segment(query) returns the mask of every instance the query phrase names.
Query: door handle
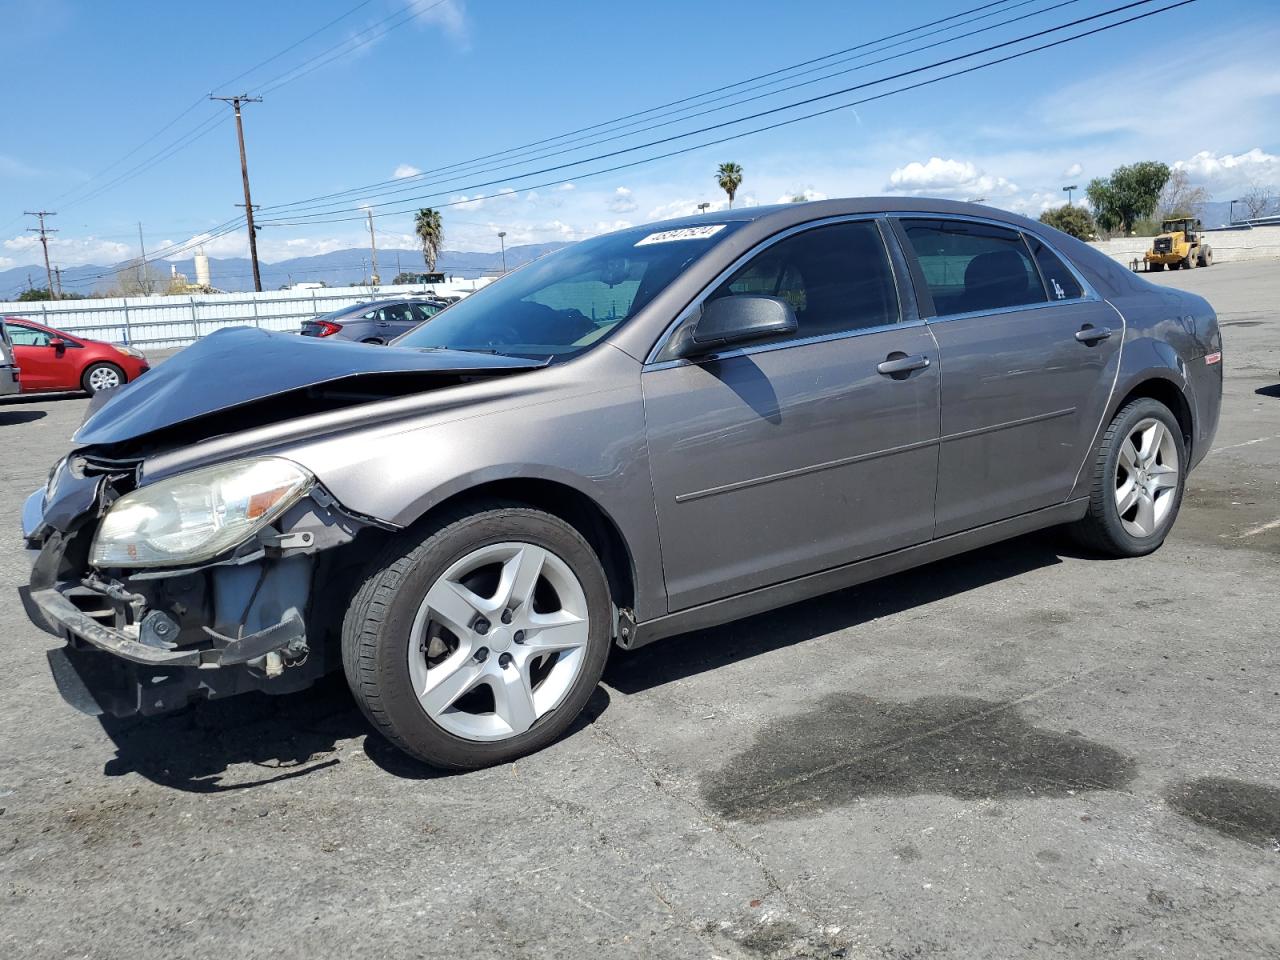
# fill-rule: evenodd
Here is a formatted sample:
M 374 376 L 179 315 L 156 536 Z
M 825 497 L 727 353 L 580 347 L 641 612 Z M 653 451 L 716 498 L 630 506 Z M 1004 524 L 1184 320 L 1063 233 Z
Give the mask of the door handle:
M 1076 340 L 1083 343 L 1089 344 L 1108 339 L 1112 334 L 1111 328 L 1102 327 L 1095 327 L 1087 325 L 1074 334 Z
M 901 378 L 913 371 L 929 367 L 930 361 L 925 355 L 907 355 L 900 353 L 893 353 L 884 361 L 877 365 L 877 372 L 886 376 Z

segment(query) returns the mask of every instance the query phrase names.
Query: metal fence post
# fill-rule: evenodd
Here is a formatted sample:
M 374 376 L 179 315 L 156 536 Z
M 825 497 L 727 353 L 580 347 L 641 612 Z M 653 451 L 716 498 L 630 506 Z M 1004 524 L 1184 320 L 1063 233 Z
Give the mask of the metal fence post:
M 124 341 L 125 345 L 131 345 L 132 341 L 132 337 L 131 326 L 128 307 L 127 298 L 122 298 L 124 318 Z
M 191 311 L 191 315 L 192 329 L 196 339 L 199 339 L 198 317 L 196 303 L 194 299 L 194 295 L 189 295 L 189 300 Z
M 258 305 L 258 301 L 255 295 L 252 301 L 253 312 L 253 316 L 255 327 L 260 328 L 261 324 L 260 323 Z

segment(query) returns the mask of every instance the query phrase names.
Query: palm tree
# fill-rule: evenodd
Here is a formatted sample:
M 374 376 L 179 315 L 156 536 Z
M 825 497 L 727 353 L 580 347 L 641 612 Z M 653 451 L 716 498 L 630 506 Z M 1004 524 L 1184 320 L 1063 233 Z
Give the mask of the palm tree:
M 415 232 L 419 239 L 422 246 L 423 254 L 428 272 L 434 272 L 437 259 L 443 244 L 443 229 L 439 212 L 431 208 L 420 208 L 415 217 Z
M 737 163 L 727 162 L 720 165 L 717 171 L 717 181 L 720 188 L 724 190 L 728 197 L 730 210 L 737 191 L 743 180 L 743 170 Z

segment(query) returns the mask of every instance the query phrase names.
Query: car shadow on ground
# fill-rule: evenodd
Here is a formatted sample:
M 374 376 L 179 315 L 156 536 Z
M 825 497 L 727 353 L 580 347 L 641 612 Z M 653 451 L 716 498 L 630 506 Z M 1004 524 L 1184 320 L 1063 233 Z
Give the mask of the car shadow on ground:
M 253 693 L 222 700 L 201 702 L 172 714 L 142 718 L 100 718 L 103 730 L 115 745 L 116 755 L 104 765 L 104 774 L 111 777 L 135 773 L 161 785 L 188 792 L 215 793 L 251 789 L 324 771 L 351 757 L 340 749 L 348 742 L 363 737 L 363 755 L 385 772 L 402 779 L 428 780 L 455 774 L 430 767 L 404 753 L 373 729 L 356 705 L 340 672 L 304 691 L 281 696 Z M 609 692 L 598 686 L 566 737 L 590 725 L 608 708 Z M 259 768 L 246 776 L 246 766 Z
M 107 777 L 136 773 L 162 785 L 186 791 L 208 793 L 244 790 L 318 773 L 344 761 L 342 745 L 363 736 L 363 754 L 383 771 L 403 779 L 431 779 L 452 774 L 428 767 L 405 754 L 371 728 L 355 704 L 340 672 L 299 693 L 275 697 L 256 693 L 196 704 L 173 714 L 143 718 L 101 718 L 102 727 L 117 749 L 103 769 Z M 1059 531 L 1044 531 L 731 624 L 664 640 L 630 654 L 615 650 L 605 671 L 604 685 L 622 694 L 632 694 L 883 617 L 1060 562 L 1063 556 L 1081 556 Z M 590 726 L 609 707 L 609 690 L 600 685 L 566 736 Z M 260 769 L 246 777 L 246 764 Z
M 7 410 L 0 406 L 0 427 L 16 425 L 31 422 L 46 417 L 47 413 L 42 410 Z
M 69 391 L 67 392 L 43 392 L 27 394 L 21 394 L 0 399 L 0 411 L 9 406 L 19 406 L 57 400 L 76 399 L 84 399 L 89 395 L 82 391 Z
M 1280 383 L 1258 388 L 1254 391 L 1256 395 L 1264 396 L 1272 398 L 1280 398 Z
M 613 652 L 603 680 L 621 693 L 632 694 L 845 629 L 1061 562 L 1062 557 L 1095 557 L 1075 547 L 1060 530 L 1046 530 L 766 613 L 750 619 L 665 639 L 632 653 Z

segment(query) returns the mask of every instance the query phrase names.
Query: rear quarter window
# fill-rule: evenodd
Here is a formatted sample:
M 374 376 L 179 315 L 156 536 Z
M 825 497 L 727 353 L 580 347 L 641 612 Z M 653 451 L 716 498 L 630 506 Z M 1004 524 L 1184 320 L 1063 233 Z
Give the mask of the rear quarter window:
M 1035 258 L 1043 279 L 1050 300 L 1063 300 L 1076 299 L 1083 296 L 1083 289 L 1075 277 L 1062 261 L 1049 247 L 1033 234 L 1025 234 L 1027 242 Z

